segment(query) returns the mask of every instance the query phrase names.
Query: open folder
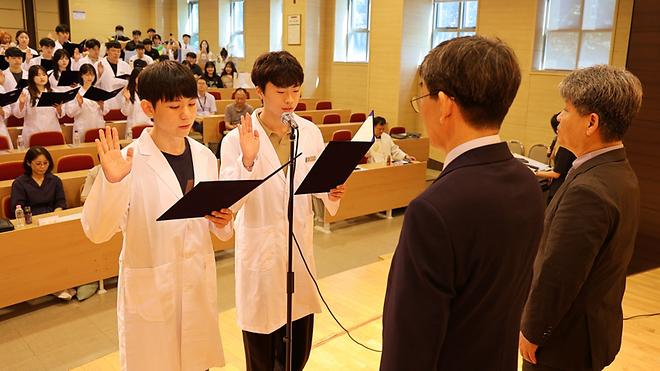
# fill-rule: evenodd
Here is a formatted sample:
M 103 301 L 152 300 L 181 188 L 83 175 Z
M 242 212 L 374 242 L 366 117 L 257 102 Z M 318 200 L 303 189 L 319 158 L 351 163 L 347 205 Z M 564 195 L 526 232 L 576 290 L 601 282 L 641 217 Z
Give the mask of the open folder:
M 374 113 L 372 111 L 356 133 L 351 141 L 333 141 L 329 142 L 295 193 L 296 195 L 328 192 L 332 189 L 345 182 L 373 144 L 374 140 L 373 131 L 373 119 Z
M 108 91 L 98 88 L 91 86 L 86 92 L 83 97 L 95 101 L 106 101 L 115 97 L 118 93 L 125 88 L 119 88 L 112 91 Z
M 65 70 L 60 73 L 60 78 L 59 78 L 57 86 L 61 87 L 66 86 L 70 86 L 76 83 L 80 83 L 80 73 L 79 71 L 75 71 Z
M 22 92 L 22 89 L 18 89 L 5 93 L 0 93 L 0 107 L 3 107 L 12 104 L 18 100 Z
M 203 217 L 221 209 L 230 207 L 284 168 L 289 165 L 290 161 L 277 169 L 265 178 L 258 180 L 235 180 L 201 181 L 156 220 L 160 221 Z
M 57 104 L 61 104 L 74 100 L 80 88 L 78 87 L 65 92 L 43 92 L 39 98 L 37 105 L 37 107 L 49 107 Z

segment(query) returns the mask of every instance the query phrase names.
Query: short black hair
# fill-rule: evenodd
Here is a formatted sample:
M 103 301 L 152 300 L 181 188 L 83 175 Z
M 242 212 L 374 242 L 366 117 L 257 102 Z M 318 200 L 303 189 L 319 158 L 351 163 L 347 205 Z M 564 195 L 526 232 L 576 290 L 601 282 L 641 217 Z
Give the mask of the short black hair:
M 141 36 L 141 31 L 136 29 L 137 30 L 133 30 L 132 33 L 133 36 L 137 35 Z
M 39 156 L 44 155 L 49 163 L 46 173 L 51 173 L 53 169 L 54 165 L 52 157 L 48 150 L 41 146 L 33 146 L 28 149 L 24 157 L 23 166 L 24 170 L 24 174 L 29 176 L 32 175 L 32 170 L 29 164 Z
M 136 68 L 143 68 L 147 66 L 148 64 L 147 62 L 141 59 L 136 59 L 133 63 L 133 67 Z
M 155 34 L 153 37 L 153 39 L 158 39 L 162 41 L 162 37 L 158 34 Z
M 192 37 L 188 34 L 184 34 L 183 33 L 182 38 L 185 37 L 191 38 Z
M 51 39 L 46 37 L 47 38 L 44 38 L 40 39 L 39 44 L 42 47 L 46 46 L 49 47 L 55 47 L 55 43 L 54 40 Z
M 158 57 L 158 61 L 160 62 L 164 61 L 168 61 L 169 60 L 169 56 L 165 54 L 163 55 L 159 55 Z
M 143 43 L 138 43 L 135 45 L 135 49 L 140 49 L 144 50 L 145 48 Z
M 70 33 L 70 27 L 66 24 L 58 24 L 55 29 L 55 32 L 58 33 Z
M 197 57 L 196 53 L 192 52 L 187 52 L 186 54 L 186 58 L 197 58 Z
M 147 33 L 151 32 L 155 32 L 154 33 L 157 31 L 153 28 L 148 28 Z
M 20 57 L 22 58 L 24 54 L 18 47 L 10 47 L 6 49 L 5 54 L 6 57 Z
M 158 101 L 173 101 L 179 97 L 192 98 L 197 98 L 197 86 L 195 78 L 191 70 L 178 62 L 166 60 L 159 63 L 155 63 L 143 69 L 139 77 L 138 84 L 138 90 L 140 98 L 149 101 L 155 108 Z
M 153 45 L 153 41 L 149 38 L 147 38 L 142 41 L 143 46 L 144 45 Z
M 117 49 L 121 49 L 121 44 L 117 41 L 108 41 L 110 42 L 106 42 L 105 45 L 106 49 L 117 48 Z
M 93 39 L 88 39 L 85 43 L 85 47 L 88 49 L 92 49 L 95 47 L 99 47 L 99 49 L 101 45 L 100 43 L 97 39 L 91 38 Z
M 115 25 L 115 31 L 121 30 L 122 32 L 124 29 L 125 28 L 121 25 L 117 25 L 116 27 Z
M 375 116 L 373 120 L 373 126 L 375 127 L 379 125 L 386 125 L 386 123 L 387 123 L 385 118 L 381 116 Z
M 275 52 L 271 52 L 260 55 L 255 62 L 251 74 L 251 78 L 254 84 L 260 88 L 263 93 L 268 82 L 278 87 L 285 88 L 295 86 L 301 86 L 304 80 L 304 72 L 302 67 L 295 57 L 287 51 L 279 51 Z

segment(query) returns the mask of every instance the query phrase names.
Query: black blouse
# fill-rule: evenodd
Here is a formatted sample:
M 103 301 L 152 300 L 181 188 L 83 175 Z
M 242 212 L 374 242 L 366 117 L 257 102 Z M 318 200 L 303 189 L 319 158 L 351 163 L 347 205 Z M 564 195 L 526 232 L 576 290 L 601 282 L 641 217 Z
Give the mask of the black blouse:
M 24 174 L 15 179 L 12 184 L 10 217 L 14 218 L 16 205 L 21 205 L 23 209 L 27 206 L 31 206 L 31 211 L 33 215 L 41 214 L 51 212 L 58 208 L 65 209 L 67 206 L 62 182 L 60 178 L 48 172 L 45 176 L 40 187 L 33 178 L 29 175 Z
M 553 179 L 550 185 L 548 196 L 548 203 L 563 183 L 565 179 L 567 174 L 576 158 L 576 157 L 572 152 L 567 149 L 563 147 L 559 147 L 556 153 L 554 161 L 554 171 L 560 174 L 560 175 L 557 179 Z

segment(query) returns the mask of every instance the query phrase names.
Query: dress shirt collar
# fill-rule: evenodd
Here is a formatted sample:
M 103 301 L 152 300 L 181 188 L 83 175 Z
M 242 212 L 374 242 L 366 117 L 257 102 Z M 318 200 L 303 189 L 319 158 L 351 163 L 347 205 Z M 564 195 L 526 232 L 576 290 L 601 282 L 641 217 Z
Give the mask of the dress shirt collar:
M 443 169 L 446 169 L 449 164 L 458 157 L 466 152 L 476 148 L 494 144 L 499 143 L 502 141 L 499 135 L 494 135 L 486 136 L 471 140 L 461 144 L 451 150 L 446 156 L 444 164 Z
M 586 162 L 596 157 L 605 153 L 619 149 L 624 148 L 623 144 L 619 144 L 607 147 L 594 151 L 586 153 L 581 156 L 576 158 L 572 164 L 571 170 L 577 169 L 580 166 Z

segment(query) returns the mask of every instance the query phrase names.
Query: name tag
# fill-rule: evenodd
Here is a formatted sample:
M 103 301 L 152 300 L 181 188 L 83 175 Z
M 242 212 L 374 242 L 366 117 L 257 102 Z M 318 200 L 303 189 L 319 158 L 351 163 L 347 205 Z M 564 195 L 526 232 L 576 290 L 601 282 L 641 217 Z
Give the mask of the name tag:
M 316 160 L 316 156 L 308 156 L 310 157 L 306 157 L 305 160 L 306 163 L 315 161 Z

